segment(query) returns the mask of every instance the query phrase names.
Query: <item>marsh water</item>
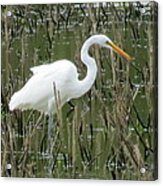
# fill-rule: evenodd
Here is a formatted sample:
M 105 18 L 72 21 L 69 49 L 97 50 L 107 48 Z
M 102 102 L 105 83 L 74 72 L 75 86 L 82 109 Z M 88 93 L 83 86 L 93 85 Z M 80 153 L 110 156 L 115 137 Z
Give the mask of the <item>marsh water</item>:
M 35 5 L 14 5 L 2 6 L 1 19 L 2 26 L 1 75 L 1 138 L 2 176 L 26 177 L 75 178 L 152 180 L 157 177 L 157 167 L 156 163 L 157 145 L 157 50 L 157 35 L 156 31 L 157 25 L 157 5 L 151 1 L 149 4 L 133 3 L 109 3 L 81 4 Z M 14 92 L 18 91 L 27 81 L 32 75 L 30 68 L 38 65 L 45 64 L 62 59 L 67 59 L 73 62 L 77 66 L 81 80 L 86 74 L 86 68 L 82 63 L 80 57 L 80 50 L 83 43 L 89 36 L 100 33 L 109 36 L 116 44 L 122 48 L 134 58 L 133 62 L 129 62 L 119 56 L 112 51 L 95 46 L 90 49 L 90 55 L 95 58 L 98 66 L 98 73 L 95 83 L 89 92 L 82 97 L 76 100 L 72 100 L 63 107 L 58 114 L 54 116 L 54 124 L 51 149 L 52 151 L 52 157 L 49 156 L 48 149 L 48 117 L 36 111 L 30 110 L 22 112 L 18 110 L 11 112 L 8 107 L 9 101 Z

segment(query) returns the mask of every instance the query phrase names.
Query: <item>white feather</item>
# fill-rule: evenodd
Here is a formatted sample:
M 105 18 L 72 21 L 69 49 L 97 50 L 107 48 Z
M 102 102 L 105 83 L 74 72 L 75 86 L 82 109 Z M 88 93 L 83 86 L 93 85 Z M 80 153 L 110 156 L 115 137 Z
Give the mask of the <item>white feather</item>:
M 109 48 L 114 44 L 109 38 L 104 35 L 94 35 L 87 40 L 82 47 L 81 52 L 81 59 L 87 68 L 87 75 L 83 80 L 79 80 L 76 66 L 71 62 L 67 60 L 62 60 L 49 64 L 37 66 L 30 69 L 33 73 L 33 75 L 24 86 L 22 89 L 15 93 L 11 98 L 9 105 L 10 110 L 18 109 L 23 110 L 30 109 L 34 109 L 43 112 L 47 114 L 54 112 L 56 107 L 54 92 L 54 82 L 57 91 L 60 95 L 61 106 L 70 99 L 79 97 L 86 93 L 92 86 L 95 80 L 97 72 L 97 68 L 95 60 L 89 56 L 89 49 L 93 44 L 97 44 L 103 47 L 107 48 L 109 43 L 113 44 Z M 129 59 L 131 57 L 121 50 L 121 53 Z
M 71 90 L 77 78 L 77 70 L 74 64 L 71 62 L 67 60 L 62 60 L 46 65 L 42 65 L 35 67 L 31 68 L 32 71 L 34 75 L 30 78 L 23 88 L 21 89 L 12 96 L 9 105 L 10 110 L 19 109 L 23 110 L 32 109 L 38 110 L 47 114 L 49 109 L 48 107 L 53 103 L 50 102 L 54 102 L 54 90 L 53 83 L 55 83 L 56 87 L 60 92 L 61 101 L 62 105 L 68 100 L 70 91 L 68 91 L 68 86 Z M 55 105 L 54 105 L 52 109 L 55 109 Z M 68 74 L 72 74 L 69 77 Z

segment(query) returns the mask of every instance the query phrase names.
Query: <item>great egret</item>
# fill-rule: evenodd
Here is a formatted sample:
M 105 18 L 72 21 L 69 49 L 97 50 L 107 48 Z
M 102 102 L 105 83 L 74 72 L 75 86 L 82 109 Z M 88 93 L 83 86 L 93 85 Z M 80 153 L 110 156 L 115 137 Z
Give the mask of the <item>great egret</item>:
M 33 73 L 33 75 L 28 81 L 22 89 L 15 93 L 11 98 L 9 104 L 9 108 L 11 111 L 17 109 L 23 110 L 32 109 L 37 110 L 44 113 L 49 115 L 48 130 L 48 150 L 49 160 L 48 173 L 50 177 L 52 174 L 52 164 L 53 158 L 52 147 L 53 149 L 52 142 L 52 134 L 54 126 L 53 121 L 53 114 L 58 110 L 57 105 L 61 108 L 65 103 L 74 98 L 78 98 L 85 94 L 92 86 L 95 80 L 97 72 L 97 68 L 96 64 L 95 59 L 89 56 L 89 49 L 93 44 L 97 44 L 103 47 L 112 49 L 125 58 L 129 61 L 132 59 L 130 56 L 112 42 L 109 38 L 104 35 L 93 35 L 85 41 L 82 47 L 81 52 L 81 58 L 82 62 L 86 65 L 87 69 L 87 73 L 86 77 L 82 80 L 78 80 L 78 74 L 76 66 L 70 61 L 66 60 L 60 60 L 50 64 L 42 65 L 34 67 L 30 69 Z M 59 102 L 60 104 L 56 103 Z
M 103 47 L 107 48 L 112 49 L 119 54 L 129 61 L 133 59 L 126 53 L 112 42 L 107 36 L 103 35 L 93 35 L 85 41 L 82 47 L 81 52 L 81 58 L 82 62 L 86 65 L 87 69 L 87 73 L 86 77 L 82 80 L 78 80 L 78 74 L 76 66 L 70 61 L 64 59 L 48 64 L 44 65 L 36 66 L 30 69 L 33 73 L 33 75 L 24 86 L 24 87 L 14 94 L 11 98 L 9 104 L 9 108 L 11 111 L 17 109 L 23 110 L 32 109 L 37 110 L 46 114 L 52 114 L 56 112 L 56 101 L 54 93 L 54 83 L 57 92 L 59 93 L 60 99 L 60 106 L 62 107 L 65 103 L 74 98 L 78 98 L 85 94 L 92 86 L 95 80 L 97 72 L 97 68 L 96 64 L 95 59 L 89 56 L 89 49 L 93 44 L 97 44 Z

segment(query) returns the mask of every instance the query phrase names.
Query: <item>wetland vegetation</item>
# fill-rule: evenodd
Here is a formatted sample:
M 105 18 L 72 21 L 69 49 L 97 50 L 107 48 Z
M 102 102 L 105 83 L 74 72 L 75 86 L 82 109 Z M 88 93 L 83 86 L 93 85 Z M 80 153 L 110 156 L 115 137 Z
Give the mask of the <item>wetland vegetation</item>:
M 1 161 L 2 176 L 17 177 L 43 177 L 89 179 L 117 179 L 152 180 L 157 178 L 157 31 L 157 4 L 151 2 L 148 4 L 132 3 L 97 3 L 30 5 L 6 5 L 1 6 L 1 35 L 2 39 L 1 48 Z M 17 110 L 13 112 L 9 111 L 8 103 L 13 93 L 20 89 L 31 76 L 30 67 L 48 63 L 61 59 L 68 59 L 74 62 L 81 74 L 80 78 L 84 77 L 86 73 L 86 69 L 80 60 L 80 50 L 83 43 L 89 36 L 98 33 L 107 34 L 115 43 L 136 59 L 130 63 L 113 52 L 95 46 L 91 48 L 90 54 L 95 57 L 98 67 L 98 74 L 95 83 L 89 92 L 79 99 L 73 100 L 65 105 L 57 114 L 54 121 L 55 125 L 53 132 L 53 144 L 52 149 L 53 159 L 50 160 L 47 152 L 48 140 L 48 118 L 39 112 L 31 110 L 22 112 Z M 49 174 L 49 166 L 52 172 Z M 12 167 L 7 167 L 8 163 Z M 142 172 L 142 167 L 145 172 Z

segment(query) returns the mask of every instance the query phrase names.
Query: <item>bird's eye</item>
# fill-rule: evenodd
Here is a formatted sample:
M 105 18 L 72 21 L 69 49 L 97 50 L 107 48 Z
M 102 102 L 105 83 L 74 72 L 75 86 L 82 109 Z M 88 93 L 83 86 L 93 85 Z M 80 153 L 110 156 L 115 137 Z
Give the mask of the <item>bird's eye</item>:
M 113 44 L 109 41 L 106 41 L 106 45 L 111 46 Z

